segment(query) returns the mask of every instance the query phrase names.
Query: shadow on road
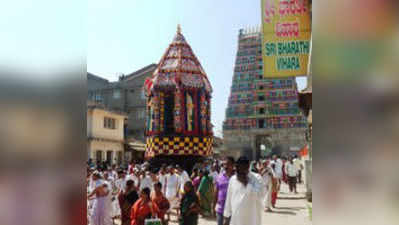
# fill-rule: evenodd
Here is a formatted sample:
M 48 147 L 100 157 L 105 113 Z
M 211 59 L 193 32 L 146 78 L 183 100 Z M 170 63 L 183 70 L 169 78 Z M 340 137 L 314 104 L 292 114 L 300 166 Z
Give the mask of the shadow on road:
M 295 212 L 287 211 L 273 211 L 268 213 L 279 214 L 281 214 L 294 216 L 297 214 Z
M 297 211 L 301 210 L 305 210 L 307 208 L 303 207 L 276 207 L 276 209 L 291 210 Z
M 303 196 L 299 196 L 297 197 L 278 197 L 278 199 L 291 200 L 296 200 L 307 199 Z

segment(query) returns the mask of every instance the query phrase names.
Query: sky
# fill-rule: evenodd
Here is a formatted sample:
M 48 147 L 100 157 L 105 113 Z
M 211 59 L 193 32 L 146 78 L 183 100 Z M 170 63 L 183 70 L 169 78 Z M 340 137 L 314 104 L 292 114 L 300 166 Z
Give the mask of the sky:
M 239 29 L 259 25 L 261 21 L 260 0 L 141 0 L 88 0 L 88 18 L 87 29 L 88 33 L 87 50 L 87 71 L 113 81 L 117 80 L 119 73 L 127 74 L 140 69 L 152 63 L 158 63 L 176 33 L 177 24 L 181 24 L 182 32 L 207 74 L 213 88 L 211 109 L 215 135 L 221 136 L 222 130 L 222 125 L 225 115 L 233 74 Z M 306 78 L 298 78 L 298 87 L 301 91 L 306 85 Z
M 87 35 L 88 5 L 78 0 L 63 1 L 45 0 L 14 0 L 5 2 L 0 8 L 0 13 L 3 19 L 0 22 L 1 31 L 0 40 L 1 45 L 0 56 L 0 72 L 8 69 L 12 71 L 15 77 L 18 73 L 25 82 L 27 78 L 33 81 L 47 79 L 58 79 L 70 70 L 80 70 L 79 73 L 86 69 Z M 1 78 L 6 74 L 0 74 Z

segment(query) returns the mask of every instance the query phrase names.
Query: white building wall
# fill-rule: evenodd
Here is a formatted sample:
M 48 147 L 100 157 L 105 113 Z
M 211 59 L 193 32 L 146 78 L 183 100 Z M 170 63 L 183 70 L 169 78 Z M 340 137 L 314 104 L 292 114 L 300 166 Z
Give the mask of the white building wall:
M 118 162 L 118 152 L 120 152 L 121 160 L 125 157 L 123 156 L 124 144 L 123 146 L 124 138 L 124 121 L 126 116 L 122 115 L 102 109 L 97 108 L 87 110 L 87 135 L 89 139 L 87 144 L 88 156 L 95 162 L 97 162 L 97 152 L 101 150 L 102 156 L 102 161 L 107 160 L 107 153 L 108 151 L 112 152 L 112 156 L 111 163 L 113 164 Z M 115 119 L 115 129 L 104 128 L 104 117 Z

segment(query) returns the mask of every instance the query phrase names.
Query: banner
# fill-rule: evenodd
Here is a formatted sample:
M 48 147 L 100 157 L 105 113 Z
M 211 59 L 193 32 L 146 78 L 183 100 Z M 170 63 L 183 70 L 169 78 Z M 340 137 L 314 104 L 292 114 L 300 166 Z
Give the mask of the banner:
M 311 37 L 310 5 L 308 0 L 262 0 L 262 19 L 263 39 L 262 48 L 264 77 L 272 78 L 307 75 L 309 55 L 311 47 L 310 41 Z

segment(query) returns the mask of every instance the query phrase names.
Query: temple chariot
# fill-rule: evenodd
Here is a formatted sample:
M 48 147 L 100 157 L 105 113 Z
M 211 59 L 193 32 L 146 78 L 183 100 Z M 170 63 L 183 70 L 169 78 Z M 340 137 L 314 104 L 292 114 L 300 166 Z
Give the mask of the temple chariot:
M 178 26 L 177 33 L 161 59 L 153 75 L 146 80 L 144 86 L 147 99 L 146 142 L 146 151 L 145 156 L 154 167 L 158 167 L 162 164 L 178 164 L 187 170 L 191 170 L 195 163 L 203 160 L 212 154 L 212 146 L 213 138 L 210 107 L 212 88 L 206 74 L 197 58 L 181 32 L 180 26 Z

